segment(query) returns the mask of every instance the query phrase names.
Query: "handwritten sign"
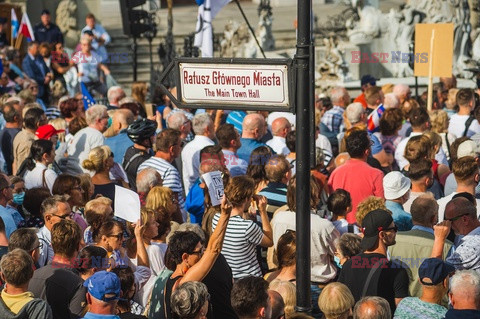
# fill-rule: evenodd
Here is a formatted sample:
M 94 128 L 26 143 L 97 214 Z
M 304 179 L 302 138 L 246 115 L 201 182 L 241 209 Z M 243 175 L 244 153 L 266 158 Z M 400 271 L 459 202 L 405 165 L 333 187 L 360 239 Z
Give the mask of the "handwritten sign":
M 213 206 L 220 205 L 222 198 L 224 194 L 224 187 L 223 183 L 222 174 L 219 170 L 203 174 L 202 177 L 208 189 L 209 195 Z

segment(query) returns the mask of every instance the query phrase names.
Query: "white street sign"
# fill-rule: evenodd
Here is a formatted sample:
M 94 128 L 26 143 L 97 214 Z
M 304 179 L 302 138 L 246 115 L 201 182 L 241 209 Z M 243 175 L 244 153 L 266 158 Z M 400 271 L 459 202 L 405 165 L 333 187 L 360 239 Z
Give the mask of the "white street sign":
M 267 106 L 290 107 L 290 100 L 288 88 L 288 65 L 230 64 L 183 63 L 179 63 L 179 77 L 181 90 L 181 102 L 187 104 L 216 104 L 228 106 L 230 104 L 242 104 Z

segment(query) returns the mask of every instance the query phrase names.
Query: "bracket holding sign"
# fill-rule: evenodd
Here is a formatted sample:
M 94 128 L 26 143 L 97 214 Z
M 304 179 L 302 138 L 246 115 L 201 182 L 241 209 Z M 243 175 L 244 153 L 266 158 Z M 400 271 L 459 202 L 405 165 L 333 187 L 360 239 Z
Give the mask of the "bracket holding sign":
M 194 108 L 217 109 L 278 111 L 294 112 L 295 90 L 293 63 L 291 59 L 233 59 L 211 58 L 176 58 L 165 70 L 160 78 L 160 87 L 178 108 Z M 175 81 L 177 89 L 177 96 L 173 96 L 163 84 L 164 79 L 169 76 L 170 72 L 174 72 Z

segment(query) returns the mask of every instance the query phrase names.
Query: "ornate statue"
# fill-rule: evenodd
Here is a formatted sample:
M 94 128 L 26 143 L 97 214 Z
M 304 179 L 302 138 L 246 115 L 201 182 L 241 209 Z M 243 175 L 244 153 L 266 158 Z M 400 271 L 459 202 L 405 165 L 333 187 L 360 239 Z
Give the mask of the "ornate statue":
M 75 47 L 79 41 L 80 33 L 77 29 L 77 20 L 76 16 L 77 6 L 76 2 L 72 0 L 62 0 L 58 5 L 56 12 L 56 23 L 59 27 L 63 34 L 64 38 L 64 43 L 66 47 L 71 48 L 75 48 Z
M 224 38 L 220 41 L 221 48 L 220 57 L 232 57 L 251 58 L 255 58 L 257 54 L 257 46 L 245 22 L 241 24 L 232 20 L 226 25 L 224 33 Z
M 258 8 L 259 20 L 258 27 L 256 31 L 257 36 L 259 40 L 260 44 L 265 51 L 271 51 L 275 49 L 275 40 L 273 36 L 272 27 L 273 18 L 272 11 L 269 0 L 261 0 Z

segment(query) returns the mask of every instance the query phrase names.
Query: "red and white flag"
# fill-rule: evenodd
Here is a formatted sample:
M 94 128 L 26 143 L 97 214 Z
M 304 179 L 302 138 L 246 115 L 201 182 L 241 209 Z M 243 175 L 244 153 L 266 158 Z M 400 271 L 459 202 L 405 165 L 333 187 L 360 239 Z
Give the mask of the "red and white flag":
M 19 33 L 26 37 L 28 39 L 35 41 L 35 39 L 33 29 L 27 14 L 26 12 L 23 14 L 19 30 Z

